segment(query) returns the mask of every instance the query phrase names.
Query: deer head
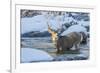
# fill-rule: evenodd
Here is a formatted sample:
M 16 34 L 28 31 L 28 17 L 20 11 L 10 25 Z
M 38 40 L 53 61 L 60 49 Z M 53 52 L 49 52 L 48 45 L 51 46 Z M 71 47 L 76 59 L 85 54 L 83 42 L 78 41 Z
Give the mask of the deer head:
M 52 43 L 53 41 L 54 45 L 56 45 L 58 38 L 59 34 L 60 35 L 62 31 L 62 26 L 59 20 L 58 19 L 58 23 L 57 23 L 59 27 L 56 29 L 56 30 L 51 28 L 49 24 L 50 20 L 49 22 L 49 18 L 47 21 L 48 31 L 51 35 Z
M 48 24 L 48 31 L 51 35 L 51 36 L 52 41 L 55 45 L 58 38 L 58 33 L 52 29 L 51 28 Z

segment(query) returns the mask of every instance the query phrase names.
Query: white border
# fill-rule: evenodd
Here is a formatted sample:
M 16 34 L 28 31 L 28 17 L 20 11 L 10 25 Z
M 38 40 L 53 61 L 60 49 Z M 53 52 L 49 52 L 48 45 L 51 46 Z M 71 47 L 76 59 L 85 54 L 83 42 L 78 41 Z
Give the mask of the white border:
M 95 36 L 94 32 L 95 28 L 95 17 L 94 12 L 95 14 L 95 9 L 93 7 L 89 7 L 83 6 L 82 7 L 78 5 L 74 6 L 75 5 L 70 6 L 72 5 L 68 6 L 59 6 L 59 5 L 57 6 L 53 5 L 55 6 L 49 5 L 51 6 L 47 5 L 49 6 L 43 5 L 38 5 L 34 4 L 36 5 L 32 4 L 34 5 L 28 4 L 29 5 L 25 4 L 26 5 L 22 4 L 14 4 L 14 6 L 12 2 L 13 7 L 12 8 L 12 22 L 10 22 L 14 25 L 11 26 L 12 30 L 12 48 L 14 49 L 11 49 L 11 54 L 12 52 L 11 57 L 12 55 L 11 60 L 11 71 L 14 72 L 18 73 L 19 72 L 24 72 L 29 71 L 27 72 L 33 71 L 33 72 L 37 71 L 36 72 L 40 70 L 41 73 L 41 71 L 50 70 L 62 69 L 77 68 L 81 68 L 79 67 L 83 68 L 92 67 L 94 66 L 96 61 L 94 60 L 96 60 L 95 57 L 95 53 L 96 49 L 93 48 L 96 48 L 94 44 L 95 40 L 94 41 Z M 91 21 L 90 22 L 90 28 L 91 26 L 90 30 L 91 35 L 90 50 L 91 48 L 90 53 L 90 60 L 80 61 L 68 61 L 58 62 L 54 62 L 38 63 L 22 64 L 20 64 L 20 40 L 19 42 L 20 38 L 20 34 L 19 36 L 20 32 L 20 9 L 29 9 L 44 10 L 50 10 L 65 11 L 74 11 L 81 12 L 79 11 L 84 12 L 89 12 L 90 14 Z

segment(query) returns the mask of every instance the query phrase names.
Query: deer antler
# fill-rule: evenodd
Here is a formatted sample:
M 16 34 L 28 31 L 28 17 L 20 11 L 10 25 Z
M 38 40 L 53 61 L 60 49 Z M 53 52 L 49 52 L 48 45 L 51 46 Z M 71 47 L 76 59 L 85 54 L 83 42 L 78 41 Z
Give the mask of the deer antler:
M 63 26 L 60 22 L 62 21 L 58 20 L 58 26 L 59 26 L 57 30 L 58 33 L 61 33 L 63 30 Z
M 47 21 L 48 31 L 50 33 L 52 33 L 53 32 L 48 22 Z

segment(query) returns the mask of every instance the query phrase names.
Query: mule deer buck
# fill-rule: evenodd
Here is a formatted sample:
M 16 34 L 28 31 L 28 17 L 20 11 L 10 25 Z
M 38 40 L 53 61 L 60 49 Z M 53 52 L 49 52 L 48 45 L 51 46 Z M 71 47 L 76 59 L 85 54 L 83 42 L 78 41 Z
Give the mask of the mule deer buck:
M 72 32 L 68 34 L 65 36 L 58 36 L 57 30 L 55 33 L 54 29 L 53 31 L 49 25 L 48 26 L 48 31 L 51 35 L 51 37 L 52 41 L 56 47 L 57 51 L 57 53 L 64 52 L 62 51 L 69 50 L 73 47 L 75 47 L 75 50 L 78 50 L 79 48 L 80 42 L 82 41 L 82 37 L 83 38 L 81 33 L 79 32 Z

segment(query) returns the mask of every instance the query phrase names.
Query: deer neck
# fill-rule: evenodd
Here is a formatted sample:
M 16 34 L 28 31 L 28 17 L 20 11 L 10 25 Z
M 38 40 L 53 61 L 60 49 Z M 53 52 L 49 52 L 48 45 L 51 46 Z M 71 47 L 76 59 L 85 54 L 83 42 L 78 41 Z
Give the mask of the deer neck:
M 51 34 L 53 35 L 51 35 L 52 41 L 55 45 L 56 44 L 58 39 L 58 36 L 56 35 Z

